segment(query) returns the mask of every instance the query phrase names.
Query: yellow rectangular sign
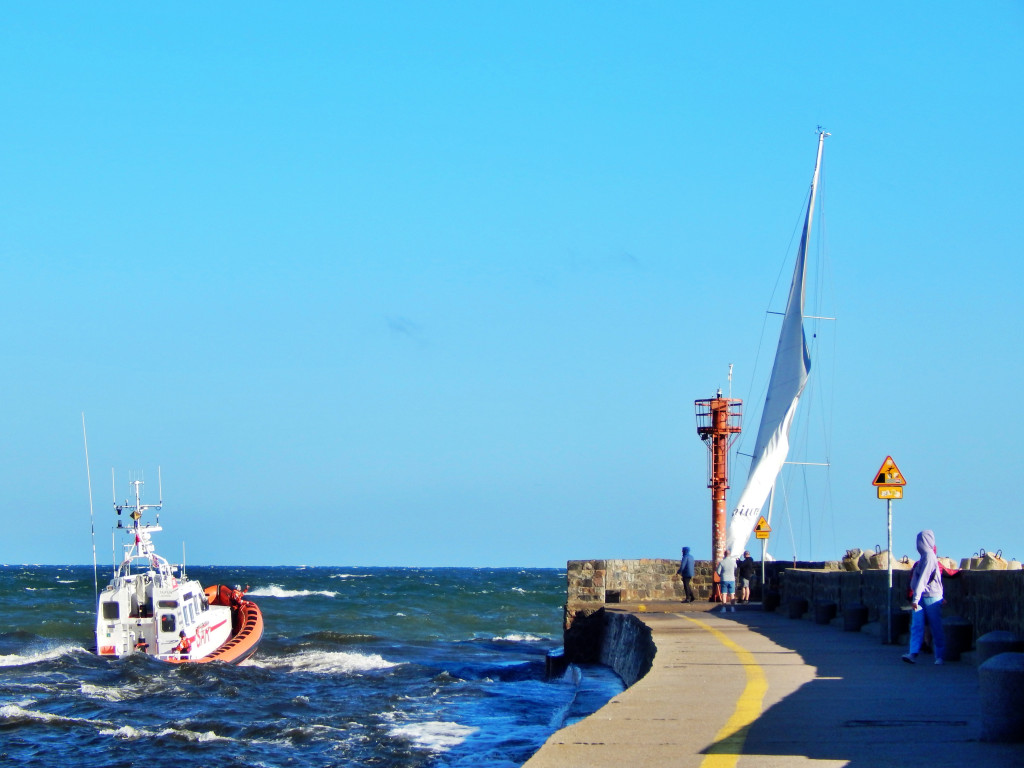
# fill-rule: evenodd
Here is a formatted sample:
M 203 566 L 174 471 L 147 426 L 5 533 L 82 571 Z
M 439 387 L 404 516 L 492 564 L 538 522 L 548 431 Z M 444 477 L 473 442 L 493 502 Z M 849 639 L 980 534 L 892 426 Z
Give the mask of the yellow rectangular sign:
M 903 499 L 903 486 L 879 486 L 877 495 L 879 499 Z
M 755 535 L 757 539 L 768 539 L 771 531 L 766 531 L 756 530 Z

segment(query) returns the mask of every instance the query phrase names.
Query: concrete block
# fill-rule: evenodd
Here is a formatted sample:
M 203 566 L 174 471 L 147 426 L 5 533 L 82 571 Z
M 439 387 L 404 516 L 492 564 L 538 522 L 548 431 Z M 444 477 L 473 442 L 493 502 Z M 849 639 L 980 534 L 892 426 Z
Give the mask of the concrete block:
M 846 607 L 843 612 L 843 627 L 844 631 L 857 632 L 868 622 L 868 607 L 859 603 L 855 603 Z
M 881 642 L 884 644 L 900 644 L 904 636 L 908 634 L 909 630 L 911 617 L 909 612 L 896 609 L 892 613 L 887 622 L 887 615 L 884 611 L 880 614 L 881 634 Z M 889 622 L 891 622 L 892 629 L 891 638 L 890 635 Z
M 837 604 L 828 600 L 816 602 L 814 608 L 814 620 L 816 624 L 825 625 L 829 623 L 832 619 L 836 617 L 837 611 Z
M 790 619 L 801 619 L 808 609 L 808 601 L 803 598 L 794 598 L 789 601 L 788 608 L 788 615 Z
M 972 650 L 974 629 L 971 621 L 958 617 L 943 618 L 942 624 L 945 641 L 944 661 L 957 661 L 961 659 L 962 654 Z
M 981 739 L 985 741 L 1008 742 L 1024 742 L 1024 653 L 1001 653 L 985 661 L 979 668 L 979 682 L 981 713 Z
M 977 639 L 977 660 L 979 665 L 998 654 L 1007 652 L 1020 653 L 1024 652 L 1024 641 L 1014 633 L 1009 631 L 992 631 Z

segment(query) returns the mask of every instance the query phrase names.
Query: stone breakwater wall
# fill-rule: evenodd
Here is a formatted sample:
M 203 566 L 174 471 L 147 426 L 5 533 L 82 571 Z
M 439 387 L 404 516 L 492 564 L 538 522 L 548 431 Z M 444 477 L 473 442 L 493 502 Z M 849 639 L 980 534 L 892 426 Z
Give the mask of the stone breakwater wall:
M 580 663 L 598 663 L 609 667 L 615 671 L 627 686 L 631 686 L 648 672 L 652 666 L 656 651 L 650 628 L 633 615 L 608 611 L 591 603 L 574 611 L 570 622 L 567 610 L 567 627 L 564 640 L 565 654 L 569 660 Z
M 564 617 L 564 647 L 567 660 L 603 664 L 614 669 L 629 686 L 649 671 L 656 651 L 648 627 L 632 616 L 604 608 L 607 604 L 684 599 L 682 582 L 676 571 L 679 561 L 667 559 L 644 559 L 636 560 L 578 560 L 567 563 L 567 598 Z M 760 601 L 764 591 L 765 605 L 776 604 L 785 611 L 792 601 L 806 600 L 805 619 L 816 620 L 815 605 L 833 602 L 838 616 L 854 606 L 866 606 L 868 622 L 882 621 L 887 609 L 887 571 L 842 571 L 838 562 L 812 563 L 772 563 L 766 564 L 767 591 L 761 589 L 760 574 L 752 589 L 752 600 Z M 971 624 L 972 641 L 993 631 L 1009 631 L 1024 639 L 1024 571 L 988 571 L 966 570 L 944 578 L 944 616 Z M 698 599 L 708 600 L 714 587 L 710 561 L 698 561 L 692 586 Z M 893 608 L 898 611 L 907 604 L 906 593 L 909 586 L 910 571 L 893 570 Z
M 943 576 L 944 597 L 943 617 L 965 620 L 972 625 L 975 639 L 992 631 L 1006 630 L 1024 639 L 1024 571 L 988 571 L 964 570 L 953 576 Z M 788 568 L 779 577 L 779 603 L 784 607 L 794 600 L 807 600 L 809 618 L 814 619 L 814 606 L 819 603 L 834 603 L 840 616 L 846 608 L 859 604 L 868 607 L 868 621 L 876 621 L 885 614 L 887 607 L 887 571 L 867 571 L 851 572 L 814 569 Z M 910 571 L 893 570 L 893 605 L 895 610 L 909 603 L 906 596 L 910 580 Z
M 567 600 L 569 604 L 636 602 L 659 600 L 681 600 L 685 597 L 682 579 L 677 573 L 680 561 L 671 559 L 640 559 L 634 560 L 606 559 L 602 560 L 574 560 L 567 563 Z M 695 561 L 695 574 L 691 585 L 698 600 L 710 600 L 714 585 L 711 561 Z M 840 566 L 838 562 L 820 563 L 791 563 L 771 562 L 766 564 L 766 580 L 770 587 L 774 585 L 783 571 L 795 567 L 804 567 L 837 570 Z M 762 565 L 758 560 L 757 573 L 751 596 L 753 600 L 761 600 L 760 574 Z
M 567 599 L 569 604 L 582 603 L 593 603 L 638 602 L 646 600 L 681 600 L 685 596 L 681 577 L 676 573 L 680 561 L 665 559 L 647 559 L 631 560 L 610 559 L 569 561 L 567 567 Z M 695 576 L 691 583 L 697 599 L 708 599 L 711 594 L 713 581 L 710 561 L 698 561 L 695 565 Z

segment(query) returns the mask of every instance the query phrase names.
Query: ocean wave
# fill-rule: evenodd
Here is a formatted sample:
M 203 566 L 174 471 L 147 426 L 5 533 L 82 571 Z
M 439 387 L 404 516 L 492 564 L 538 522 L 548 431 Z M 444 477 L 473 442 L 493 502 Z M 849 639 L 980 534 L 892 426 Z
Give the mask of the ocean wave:
M 202 743 L 216 741 L 235 741 L 231 738 L 219 735 L 212 731 L 198 732 L 183 728 L 164 728 L 158 731 L 126 725 L 125 726 L 104 728 L 98 732 L 102 735 L 107 735 L 123 741 L 137 741 L 143 739 L 161 738 L 192 743 Z
M 272 585 L 265 587 L 258 587 L 248 591 L 247 596 L 253 596 L 279 598 L 305 597 L 312 596 L 337 597 L 338 593 L 334 591 L 294 590 L 285 589 L 277 585 Z
M 511 633 L 503 636 L 495 636 L 491 639 L 496 642 L 507 642 L 526 643 L 543 642 L 545 638 L 530 634 Z
M 0 725 L 14 725 L 32 723 L 43 723 L 57 725 L 87 725 L 94 726 L 98 724 L 88 719 L 63 716 L 36 710 L 30 710 L 16 704 L 0 705 Z
M 92 699 L 98 699 L 111 702 L 135 700 L 148 693 L 144 691 L 140 691 L 133 687 L 109 686 L 103 686 L 83 682 L 80 686 L 79 690 L 82 695 Z
M 334 574 L 329 577 L 333 579 L 337 578 L 339 579 L 360 578 L 369 578 L 372 574 L 355 574 L 343 573 L 341 574 Z
M 118 739 L 126 741 L 134 741 L 152 735 L 143 729 L 142 730 L 129 726 L 122 726 L 115 729 L 104 729 L 100 730 L 100 735 L 111 735 Z
M 20 654 L 0 655 L 0 667 L 12 667 L 25 666 L 41 662 L 49 661 L 74 652 L 82 650 L 79 646 L 69 645 L 61 645 L 36 651 Z
M 322 630 L 302 636 L 300 639 L 303 645 L 309 645 L 315 643 L 325 643 L 350 645 L 358 643 L 363 644 L 376 639 L 376 635 L 361 633 L 346 633 L 329 630 Z
M 216 741 L 235 741 L 229 737 L 221 736 L 212 731 L 200 732 L 192 731 L 187 729 L 169 728 L 165 728 L 157 734 L 157 738 L 168 738 L 179 741 L 183 741 L 191 743 L 200 743 Z
M 267 658 L 252 658 L 253 665 L 261 668 L 311 672 L 326 674 L 353 674 L 391 668 L 400 664 L 388 661 L 377 654 L 365 654 L 334 651 L 304 651 L 287 657 Z
M 428 721 L 397 726 L 390 729 L 389 736 L 408 740 L 416 747 L 436 752 L 446 751 L 465 742 L 468 737 L 480 729 L 462 725 L 453 722 L 437 721 Z

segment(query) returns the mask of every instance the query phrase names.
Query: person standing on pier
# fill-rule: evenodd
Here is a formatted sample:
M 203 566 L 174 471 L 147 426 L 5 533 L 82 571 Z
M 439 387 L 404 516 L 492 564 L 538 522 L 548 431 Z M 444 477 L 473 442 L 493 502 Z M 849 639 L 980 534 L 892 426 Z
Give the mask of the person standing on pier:
M 756 575 L 756 564 L 749 551 L 745 551 L 743 557 L 739 562 L 739 566 L 740 588 L 737 602 L 742 603 L 748 603 L 750 600 L 750 591 L 751 585 Z
M 690 548 L 684 546 L 682 549 L 682 556 L 680 565 L 677 572 L 681 577 L 683 582 L 686 597 L 684 602 L 691 603 L 695 601 L 691 583 L 694 573 L 695 562 L 693 557 L 690 553 Z
M 944 663 L 945 646 L 941 615 L 944 596 L 942 577 L 942 572 L 937 559 L 937 551 L 933 530 L 923 530 L 918 534 L 916 544 L 921 557 L 913 568 L 910 582 L 912 615 L 909 652 L 901 657 L 904 662 L 915 663 L 923 642 L 925 624 L 931 628 L 935 664 L 940 665 Z
M 717 568 L 717 573 L 720 578 L 721 589 L 723 604 L 723 612 L 730 610 L 735 613 L 735 607 L 730 603 L 735 593 L 737 562 L 735 557 L 730 555 L 730 550 L 726 549 L 724 555 Z

